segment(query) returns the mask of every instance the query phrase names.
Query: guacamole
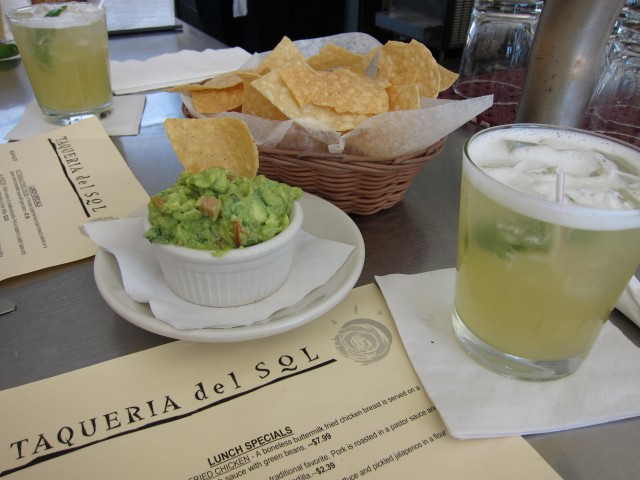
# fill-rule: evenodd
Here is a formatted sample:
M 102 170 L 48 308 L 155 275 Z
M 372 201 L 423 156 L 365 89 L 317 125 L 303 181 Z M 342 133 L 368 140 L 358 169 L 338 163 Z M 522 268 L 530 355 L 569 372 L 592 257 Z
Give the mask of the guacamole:
M 195 249 L 208 250 L 220 255 L 231 249 L 246 247 L 258 244 L 275 236 L 288 226 L 290 213 L 294 201 L 302 196 L 301 189 L 271 180 L 261 175 L 251 178 L 238 177 L 221 168 L 213 168 L 191 175 L 186 171 L 180 174 L 175 185 L 152 196 L 148 208 L 150 228 L 143 236 L 152 242 L 177 245 Z

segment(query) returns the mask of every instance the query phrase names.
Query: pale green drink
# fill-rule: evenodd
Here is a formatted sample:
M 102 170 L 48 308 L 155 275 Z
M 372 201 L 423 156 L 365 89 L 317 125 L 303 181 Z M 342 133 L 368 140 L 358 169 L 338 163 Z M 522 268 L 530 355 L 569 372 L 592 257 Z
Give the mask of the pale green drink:
M 110 82 L 108 45 L 105 10 L 97 5 L 82 3 L 41 4 L 16 10 L 8 16 L 15 41 L 18 47 L 38 103 L 46 118 L 51 122 L 64 125 L 91 115 L 104 116 L 110 112 L 112 107 L 112 96 Z M 54 12 L 59 8 L 64 8 L 58 15 L 46 16 L 48 12 Z
M 609 139 L 570 129 L 523 125 L 487 129 L 470 140 L 465 147 L 462 181 L 454 320 L 455 331 L 468 353 L 489 368 L 510 376 L 533 379 L 556 378 L 575 371 L 587 355 L 620 295 L 640 262 L 640 151 Z

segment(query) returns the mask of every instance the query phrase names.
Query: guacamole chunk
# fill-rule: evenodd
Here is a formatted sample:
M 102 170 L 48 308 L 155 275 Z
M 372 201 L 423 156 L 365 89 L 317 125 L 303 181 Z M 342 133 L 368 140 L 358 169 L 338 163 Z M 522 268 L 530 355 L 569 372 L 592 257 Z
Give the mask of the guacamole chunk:
M 148 207 L 150 229 L 143 235 L 151 242 L 181 246 L 195 249 L 208 250 L 220 255 L 231 249 L 246 247 L 261 243 L 277 235 L 289 224 L 289 215 L 294 201 L 302 196 L 302 191 L 298 188 L 271 180 L 261 175 L 251 178 L 238 177 L 221 168 L 212 168 L 196 174 L 181 173 L 175 185 L 151 197 Z

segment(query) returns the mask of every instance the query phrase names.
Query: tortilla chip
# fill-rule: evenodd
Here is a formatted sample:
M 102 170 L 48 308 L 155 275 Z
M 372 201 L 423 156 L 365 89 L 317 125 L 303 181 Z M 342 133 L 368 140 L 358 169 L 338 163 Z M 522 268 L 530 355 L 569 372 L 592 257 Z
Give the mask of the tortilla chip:
M 259 66 L 257 72 L 261 74 L 265 74 L 271 71 L 293 66 L 302 63 L 306 63 L 305 57 L 298 48 L 286 35 L 278 44 L 271 53 L 269 53 Z
M 310 103 L 315 105 L 333 108 L 337 113 L 352 113 L 368 115 L 380 113 L 388 111 L 388 98 L 384 84 L 363 74 L 355 73 L 348 69 L 342 68 L 329 71 L 316 71 L 307 66 L 300 65 L 279 71 L 284 84 L 290 89 L 300 108 Z
M 239 176 L 255 178 L 258 168 L 258 150 L 251 133 L 246 123 L 240 119 L 229 117 L 218 118 L 196 119 L 170 118 L 165 120 L 164 126 L 179 161 L 188 172 L 195 173 L 215 167 L 223 168 Z
M 413 84 L 417 83 L 418 69 L 411 69 L 397 75 L 392 76 L 388 80 L 391 85 L 396 85 Z
M 406 83 L 408 84 L 392 85 L 387 88 L 387 92 L 389 97 L 389 111 L 408 110 L 416 110 L 421 108 L 419 88 L 417 84 L 413 83 Z
M 301 112 L 301 118 L 310 119 L 321 123 L 335 131 L 344 133 L 354 129 L 358 125 L 369 117 L 369 115 L 364 115 L 347 112 L 348 113 L 339 113 L 329 107 L 318 106 L 309 103 Z
M 224 89 L 236 86 L 242 83 L 242 78 L 235 72 L 228 72 L 215 76 L 201 84 L 205 87 L 215 89 Z
M 300 64 L 292 67 L 286 68 L 279 71 L 280 79 L 289 90 L 295 99 L 299 107 L 303 107 L 308 104 L 311 97 L 316 90 L 324 87 L 322 73 L 315 70 L 306 64 Z
M 233 73 L 240 78 L 245 84 L 254 80 L 260 78 L 260 74 L 253 70 L 240 70 Z
M 377 46 L 369 51 L 367 54 L 365 54 L 360 62 L 349 67 L 352 71 L 364 73 L 368 68 L 371 63 L 378 54 L 382 46 Z
M 315 55 L 307 59 L 307 63 L 316 70 L 329 70 L 340 67 L 345 67 L 349 68 L 353 66 L 359 66 L 362 64 L 365 57 L 362 55 L 334 44 L 327 44 Z
M 207 87 L 202 84 L 181 84 L 165 89 L 166 92 L 175 93 L 181 93 L 197 91 L 206 91 L 212 89 L 209 87 Z
M 311 102 L 316 105 L 331 107 L 340 113 L 354 113 L 368 115 L 373 115 L 388 111 L 388 96 L 384 84 L 376 81 L 363 74 L 357 74 L 347 69 L 338 69 L 327 73 L 324 77 L 324 87 L 317 90 L 311 98 Z
M 242 78 L 234 72 L 230 72 L 212 78 L 203 83 L 189 84 L 182 84 L 168 88 L 164 91 L 171 92 L 177 92 L 182 93 L 186 92 L 214 90 L 224 89 L 235 86 L 242 83 Z
M 242 105 L 244 98 L 244 85 L 242 83 L 223 89 L 197 90 L 190 92 L 195 110 L 200 113 L 210 114 L 234 110 Z
M 413 69 L 417 69 L 417 82 L 420 91 L 420 95 L 431 98 L 436 98 L 439 92 L 440 80 L 440 75 L 437 62 L 427 47 L 421 43 L 411 39 L 411 42 L 407 43 L 396 41 L 388 41 L 381 49 L 377 66 L 378 70 L 377 74 L 382 77 L 391 78 L 404 73 Z
M 252 86 L 259 92 L 272 104 L 285 115 L 291 119 L 302 118 L 302 113 L 301 108 L 292 93 L 283 81 L 278 71 L 273 71 L 252 82 Z
M 267 99 L 263 94 L 258 91 L 252 83 L 249 82 L 245 84 L 244 93 L 244 100 L 242 106 L 242 113 L 256 116 L 272 120 L 282 121 L 288 119 L 288 117 Z
M 458 77 L 458 73 L 453 72 L 438 64 L 438 68 L 440 75 L 439 91 L 441 92 L 446 90 L 454 84 Z

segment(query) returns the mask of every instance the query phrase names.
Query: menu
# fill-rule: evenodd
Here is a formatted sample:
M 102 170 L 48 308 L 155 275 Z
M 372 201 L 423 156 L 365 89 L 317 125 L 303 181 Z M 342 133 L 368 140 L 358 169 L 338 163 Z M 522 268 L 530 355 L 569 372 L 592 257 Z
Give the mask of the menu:
M 107 217 L 122 217 L 148 201 L 148 196 L 134 176 L 98 119 L 91 118 L 27 140 L 0 145 L 0 280 L 92 256 L 97 252 L 97 245 L 80 232 L 84 222 Z
M 561 478 L 521 436 L 463 441 L 450 436 L 410 363 L 382 294 L 374 284 L 353 289 L 343 302 L 319 319 L 280 335 L 234 343 L 202 343 L 178 341 L 34 383 L 0 392 L 0 476 L 12 479 L 89 478 L 95 479 L 136 478 L 189 480 L 236 479 L 300 480 L 311 479 L 465 478 L 484 479 L 505 478 L 532 479 Z

